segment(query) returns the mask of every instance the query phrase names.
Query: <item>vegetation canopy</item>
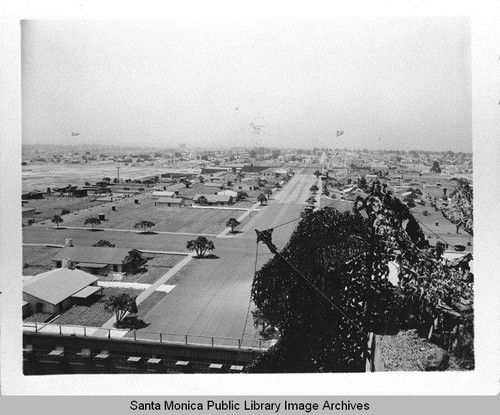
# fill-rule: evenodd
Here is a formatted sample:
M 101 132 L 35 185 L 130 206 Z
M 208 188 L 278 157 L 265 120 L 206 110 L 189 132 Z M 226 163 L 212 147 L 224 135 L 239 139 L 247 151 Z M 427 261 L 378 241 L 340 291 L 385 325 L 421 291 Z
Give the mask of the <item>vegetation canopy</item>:
M 385 334 L 401 328 L 417 328 L 426 336 L 437 318 L 445 324 L 458 323 L 472 337 L 470 321 L 473 306 L 472 289 L 472 276 L 465 260 L 459 266 L 442 262 L 441 253 L 429 245 L 420 227 L 407 206 L 375 181 L 366 198 L 359 197 L 352 212 L 341 213 L 331 206 L 305 215 L 286 246 L 281 253 L 274 249 L 269 235 L 261 239 L 276 255 L 255 274 L 252 289 L 252 299 L 258 310 L 259 324 L 275 326 L 280 332 L 279 342 L 249 368 L 249 372 L 363 372 L 366 366 L 368 332 Z M 398 283 L 394 286 L 389 280 L 389 262 L 398 268 Z
M 199 236 L 197 239 L 188 241 L 186 247 L 190 252 L 195 251 L 198 257 L 200 258 L 204 257 L 207 251 L 214 251 L 215 247 L 212 241 L 203 236 Z

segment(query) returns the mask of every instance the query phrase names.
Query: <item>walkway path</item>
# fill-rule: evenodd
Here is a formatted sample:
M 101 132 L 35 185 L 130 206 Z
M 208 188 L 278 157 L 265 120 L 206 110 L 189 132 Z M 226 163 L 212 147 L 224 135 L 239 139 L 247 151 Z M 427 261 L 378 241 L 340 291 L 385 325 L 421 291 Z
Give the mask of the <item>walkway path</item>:
M 198 236 L 202 235 L 203 236 L 215 237 L 218 236 L 214 234 L 196 233 L 170 232 L 163 231 L 149 231 L 153 234 L 181 235 L 188 236 Z M 124 232 L 130 232 L 134 233 L 141 234 L 145 232 L 144 230 L 127 229 L 105 228 L 97 228 L 95 229 L 101 231 Z M 64 229 L 85 230 L 89 230 L 89 227 L 74 227 L 66 226 L 61 228 L 53 227 L 55 229 Z
M 190 262 L 196 254 L 192 253 L 185 258 L 161 277 L 142 292 L 136 299 L 136 304 L 138 305 L 147 298 L 161 286 L 172 277 L 180 270 Z M 104 328 L 113 328 L 116 321 L 115 317 L 108 319 L 108 321 L 101 326 Z
M 132 282 L 110 281 L 98 281 L 97 285 L 103 287 L 123 288 L 139 290 L 144 291 L 152 286 L 151 284 L 139 283 Z M 169 293 L 176 285 L 161 285 L 154 291 Z

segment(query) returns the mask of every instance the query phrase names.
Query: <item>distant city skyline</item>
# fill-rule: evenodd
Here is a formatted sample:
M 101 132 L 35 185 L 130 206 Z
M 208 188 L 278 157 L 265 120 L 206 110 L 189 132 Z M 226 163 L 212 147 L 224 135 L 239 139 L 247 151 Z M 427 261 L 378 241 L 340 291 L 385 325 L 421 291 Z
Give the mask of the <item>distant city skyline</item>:
M 87 144 L 101 142 L 112 145 L 155 147 L 177 147 L 184 142 L 188 148 L 246 147 L 309 148 L 317 147 L 384 150 L 472 151 L 471 110 L 470 24 L 468 17 L 426 18 L 362 18 L 291 20 L 281 19 L 265 20 L 85 21 L 23 21 L 22 29 L 23 144 Z

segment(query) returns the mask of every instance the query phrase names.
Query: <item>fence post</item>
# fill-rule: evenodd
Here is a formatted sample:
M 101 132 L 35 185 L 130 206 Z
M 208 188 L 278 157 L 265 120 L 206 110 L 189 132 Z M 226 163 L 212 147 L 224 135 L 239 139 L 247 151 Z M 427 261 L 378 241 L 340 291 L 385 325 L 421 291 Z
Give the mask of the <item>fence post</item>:
M 160 337 L 160 343 L 162 343 L 162 333 L 159 333 Z
M 259 340 L 259 350 L 263 349 L 262 348 L 262 340 Z
M 111 329 L 108 329 L 108 337 L 110 340 L 111 336 Z
M 185 338 L 185 344 L 188 345 L 188 336 L 186 333 Z
M 86 326 L 82 327 L 84 328 L 84 337 L 86 337 Z
M 238 339 L 238 348 L 241 348 L 241 339 Z
M 62 335 L 62 327 L 63 326 L 59 325 L 59 334 Z
M 39 332 L 38 331 L 37 323 L 35 320 L 35 333 Z
M 211 338 L 211 344 L 213 348 L 214 346 L 214 337 Z
M 136 330 L 134 330 L 134 341 L 136 341 Z

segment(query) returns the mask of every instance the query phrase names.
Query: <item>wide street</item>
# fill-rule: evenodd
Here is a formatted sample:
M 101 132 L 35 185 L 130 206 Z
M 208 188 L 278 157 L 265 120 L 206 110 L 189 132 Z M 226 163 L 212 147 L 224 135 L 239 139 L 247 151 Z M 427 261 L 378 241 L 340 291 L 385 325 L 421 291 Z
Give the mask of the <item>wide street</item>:
M 285 246 L 295 227 L 309 195 L 309 188 L 317 181 L 313 174 L 296 174 L 285 187 L 273 195 L 267 206 L 261 208 L 261 212 L 252 212 L 245 225 L 234 235 L 230 233 L 219 238 L 211 238 L 215 244 L 214 259 L 193 259 L 175 274 L 176 287 L 142 317 L 148 326 L 137 333 L 138 337 L 148 338 L 155 337 L 154 333 L 171 333 L 193 337 L 200 336 L 234 339 L 258 339 L 258 334 L 253 326 L 252 315 L 247 316 L 252 282 L 255 268 L 259 269 L 272 255 L 264 245 L 260 244 L 256 261 L 256 238 L 255 229 L 262 230 L 278 226 L 273 233 L 273 242 L 281 249 Z M 188 235 L 168 234 L 143 235 L 133 232 L 103 231 L 93 232 L 89 230 L 61 229 L 57 230 L 50 226 L 24 227 L 23 234 L 23 243 L 58 244 L 63 246 L 65 238 L 72 238 L 75 246 L 89 246 L 101 239 L 109 240 L 118 247 L 135 248 L 144 250 L 186 252 L 186 242 L 194 237 Z M 236 345 L 235 340 L 218 341 L 228 345 Z M 164 340 L 168 340 L 170 336 L 164 335 Z M 174 335 L 171 340 L 177 340 Z

